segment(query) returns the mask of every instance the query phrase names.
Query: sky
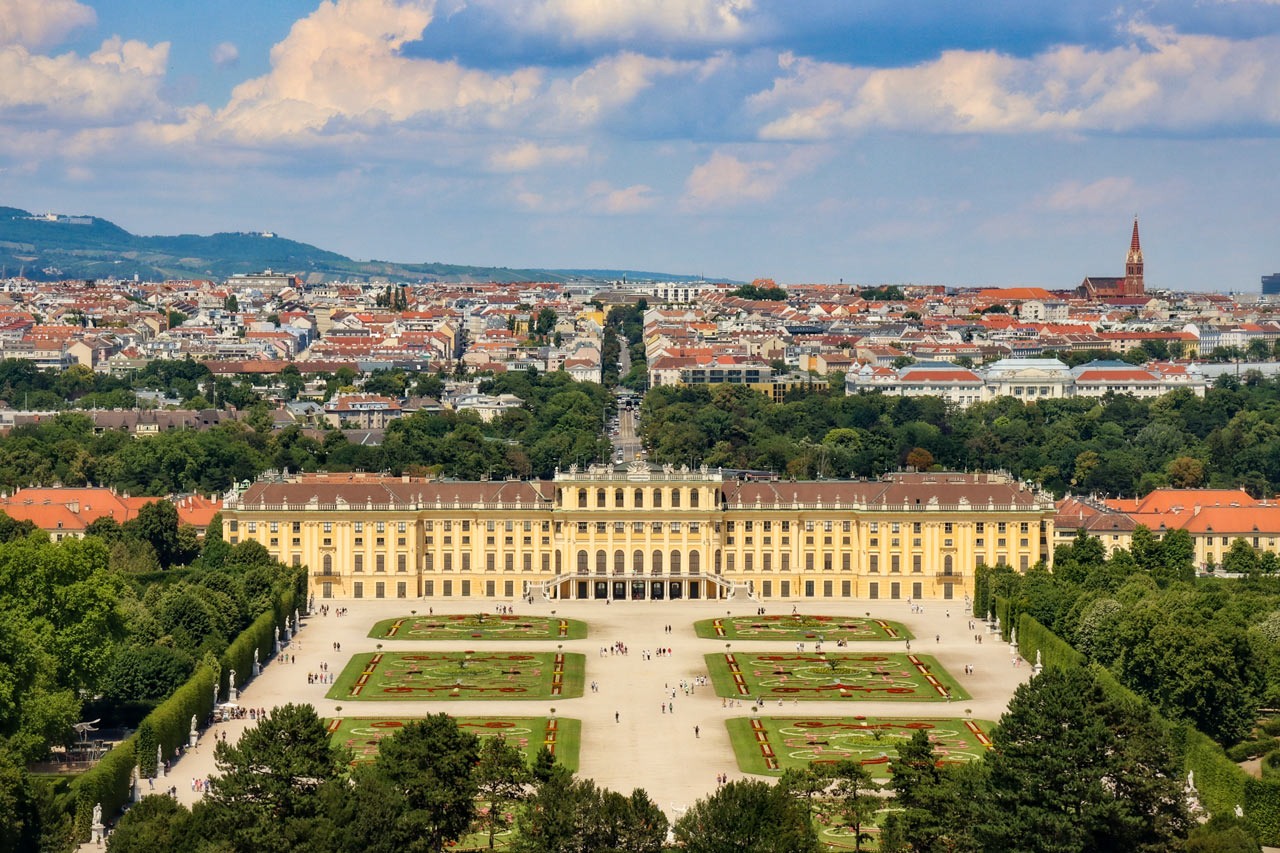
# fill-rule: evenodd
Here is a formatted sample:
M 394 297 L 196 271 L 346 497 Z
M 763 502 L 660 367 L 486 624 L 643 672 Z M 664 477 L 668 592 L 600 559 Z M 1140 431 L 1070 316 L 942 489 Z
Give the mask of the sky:
M 99 215 L 142 235 L 264 229 L 358 258 L 528 267 L 627 268 L 748 280 L 1073 287 L 1086 275 L 1122 275 L 1133 217 L 1140 217 L 1148 288 L 1257 291 L 1261 274 L 1280 271 L 1280 0 L 1074 0 L 1070 3 L 1017 0 L 351 0 L 0 0 L 0 203 L 40 212 Z

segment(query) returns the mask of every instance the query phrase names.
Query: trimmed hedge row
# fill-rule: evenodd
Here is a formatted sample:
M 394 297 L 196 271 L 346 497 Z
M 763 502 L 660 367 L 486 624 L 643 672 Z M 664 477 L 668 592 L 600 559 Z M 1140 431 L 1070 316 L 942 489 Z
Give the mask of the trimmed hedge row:
M 1272 779 L 1280 781 L 1280 750 L 1276 750 L 1263 757 L 1261 764 L 1261 774 L 1263 779 Z
M 274 627 L 279 624 L 283 630 L 285 614 L 291 617 L 306 582 L 306 573 L 299 571 L 294 585 L 278 587 L 271 610 L 264 613 L 234 639 L 222 656 L 219 667 L 202 664 L 186 682 L 142 720 L 134 734 L 111 750 L 92 768 L 76 777 L 70 784 L 67 803 L 73 814 L 73 824 L 77 839 L 88 839 L 93 806 L 101 802 L 105 815 L 113 815 L 130 799 L 133 766 L 138 763 L 144 776 L 154 774 L 156 762 L 156 746 L 160 745 L 164 758 L 171 758 L 179 746 L 187 743 L 192 715 L 200 723 L 208 719 L 214 707 L 214 685 L 218 685 L 220 698 L 226 696 L 228 669 L 236 668 L 239 687 L 252 676 L 253 648 L 260 648 L 263 663 L 273 651 Z
M 1005 642 L 1010 641 L 1011 631 L 1014 626 L 1011 620 L 1012 609 L 1009 601 L 1003 597 L 997 596 L 995 600 L 995 611 L 1000 627 L 1001 639 Z
M 1246 776 L 1244 787 L 1244 809 L 1246 818 L 1257 829 L 1263 844 L 1274 845 L 1280 843 L 1280 781 L 1265 779 L 1261 780 Z
M 1176 753 L 1182 757 L 1183 771 L 1192 771 L 1200 802 L 1212 815 L 1233 814 L 1237 804 L 1243 808 L 1247 819 L 1257 830 L 1263 844 L 1271 845 L 1280 844 L 1280 778 L 1257 780 L 1245 773 L 1216 742 L 1192 726 L 1168 722 L 1157 709 L 1154 714 L 1169 726 L 1171 742 Z M 1025 659 L 1034 661 L 1036 651 L 1041 651 L 1043 665 L 1065 667 L 1087 665 L 1106 693 L 1116 697 L 1150 706 L 1148 702 L 1120 683 L 1111 672 L 1096 664 L 1089 664 L 1085 657 L 1027 613 L 1016 615 L 1019 653 Z M 996 598 L 997 612 L 1009 613 L 1009 603 L 1002 598 Z

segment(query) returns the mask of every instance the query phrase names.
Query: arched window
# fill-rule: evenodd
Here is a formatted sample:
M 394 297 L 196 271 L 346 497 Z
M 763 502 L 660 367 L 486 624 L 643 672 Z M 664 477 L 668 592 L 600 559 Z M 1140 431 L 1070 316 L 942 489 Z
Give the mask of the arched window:
M 580 489 L 578 495 L 578 508 L 587 508 L 587 489 Z
M 644 505 L 643 490 L 637 487 L 634 491 L 634 504 L 635 508 L 642 508 Z
M 690 490 L 690 504 L 691 508 L 698 508 L 700 504 L 700 494 L 699 490 L 695 488 Z
M 602 508 L 606 506 L 606 493 L 604 489 L 597 489 L 597 507 Z
M 681 503 L 681 490 L 677 488 L 672 490 L 671 495 L 671 505 L 674 509 L 680 507 Z
M 563 488 L 557 488 L 556 493 L 556 504 L 563 507 Z
M 700 572 L 700 552 L 693 550 L 688 554 L 689 568 L 689 572 L 692 574 Z
M 625 574 L 625 553 L 620 549 L 615 551 L 614 558 L 614 574 L 619 575 Z
M 642 550 L 635 550 L 633 553 L 633 574 L 642 574 L 644 569 L 644 555 Z
M 651 573 L 655 575 L 661 575 L 663 571 L 663 555 L 661 551 L 655 550 L 652 556 L 651 569 Z
M 624 493 L 623 489 L 619 488 L 615 490 L 615 495 L 614 499 L 616 508 L 622 508 L 624 505 Z
M 589 567 L 589 558 L 588 553 L 584 550 L 578 551 L 577 562 L 577 570 L 579 574 L 587 574 Z
M 672 550 L 670 557 L 670 573 L 673 574 L 681 574 L 681 553 L 677 550 Z
M 718 548 L 714 553 L 714 571 L 716 575 L 721 574 L 722 570 L 722 552 Z
M 333 575 L 333 562 L 332 555 L 326 553 L 323 557 L 323 575 Z
M 596 560 L 596 570 L 597 574 L 607 574 L 607 553 L 602 549 L 597 551 Z
M 555 572 L 557 575 L 561 573 L 562 569 L 562 555 L 560 551 L 556 551 L 555 556 Z
M 653 495 L 653 506 L 660 509 L 663 505 L 662 489 L 655 489 Z
M 948 576 L 953 574 L 953 556 L 949 554 L 944 556 L 943 567 L 943 574 Z

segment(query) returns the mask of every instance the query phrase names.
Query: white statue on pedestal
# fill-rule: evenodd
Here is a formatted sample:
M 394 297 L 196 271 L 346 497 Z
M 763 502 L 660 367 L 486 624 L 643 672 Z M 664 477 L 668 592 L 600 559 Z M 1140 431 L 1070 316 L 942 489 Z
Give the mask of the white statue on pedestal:
M 280 633 L 279 628 L 277 625 L 274 629 L 274 653 L 279 655 L 280 649 L 280 639 L 279 635 Z
M 165 778 L 165 772 L 162 746 L 157 745 L 156 758 L 156 778 Z
M 195 747 L 198 739 L 197 723 L 197 719 L 195 715 L 192 715 L 190 722 L 189 739 L 189 747 Z
M 94 805 L 92 816 L 92 823 L 91 827 L 92 837 L 92 842 L 98 844 L 102 842 L 105 828 L 102 822 L 102 808 L 100 803 Z
M 1033 675 L 1039 675 L 1043 669 L 1041 655 L 1041 651 L 1038 649 L 1036 653 L 1036 658 L 1033 670 Z
M 229 672 L 229 702 L 233 702 L 237 701 L 238 695 L 236 688 L 236 671 L 232 668 Z
M 142 795 L 140 767 L 136 763 L 131 771 L 131 798 L 134 803 L 140 802 Z
M 259 651 L 256 647 L 254 650 L 253 673 L 255 677 L 260 674 L 261 668 L 259 660 Z

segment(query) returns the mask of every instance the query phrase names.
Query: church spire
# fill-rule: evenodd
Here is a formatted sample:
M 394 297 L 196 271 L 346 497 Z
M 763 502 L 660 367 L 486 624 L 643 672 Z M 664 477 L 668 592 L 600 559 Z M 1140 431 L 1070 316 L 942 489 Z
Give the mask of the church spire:
M 1140 244 L 1138 221 L 1137 215 L 1135 214 L 1131 240 L 1131 244 L 1127 258 L 1127 263 L 1131 264 L 1136 263 L 1141 264 L 1143 260 Z
M 1144 261 L 1140 244 L 1138 223 L 1137 216 L 1135 215 L 1130 248 L 1127 256 L 1124 289 L 1125 296 L 1138 296 L 1143 294 L 1145 289 L 1144 274 Z

